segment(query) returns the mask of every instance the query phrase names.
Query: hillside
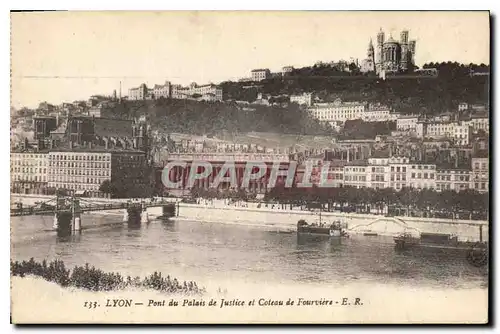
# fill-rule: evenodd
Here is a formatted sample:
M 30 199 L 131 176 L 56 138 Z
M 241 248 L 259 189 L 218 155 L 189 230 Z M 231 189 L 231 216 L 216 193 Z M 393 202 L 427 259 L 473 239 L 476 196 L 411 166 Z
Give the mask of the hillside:
M 245 132 L 271 132 L 287 134 L 322 135 L 334 133 L 331 129 L 315 120 L 304 110 L 295 105 L 291 105 L 286 108 L 253 105 L 247 108 L 242 108 L 234 103 L 206 102 L 200 102 L 188 100 L 164 99 L 150 101 L 128 101 L 116 107 L 114 112 L 124 116 L 133 117 L 147 116 L 153 130 L 161 130 L 168 133 L 174 132 L 201 135 L 211 135 L 223 132 L 234 133 Z
M 316 92 L 319 97 L 327 101 L 332 101 L 337 98 L 344 100 L 378 102 L 390 105 L 397 111 L 403 113 L 417 113 L 436 114 L 446 111 L 455 111 L 460 102 L 475 103 L 489 103 L 489 76 L 470 76 L 470 70 L 481 72 L 489 72 L 489 67 L 485 65 L 462 64 L 447 62 L 446 63 L 426 64 L 422 68 L 437 68 L 439 75 L 435 78 L 399 78 L 389 79 L 384 81 L 373 75 L 364 75 L 353 73 L 333 71 L 325 65 L 308 67 L 294 70 L 291 74 L 283 78 L 274 78 L 262 81 L 252 88 L 250 83 L 230 82 L 221 83 L 227 99 L 253 101 L 259 92 L 276 96 L 282 94 L 295 94 L 303 92 Z

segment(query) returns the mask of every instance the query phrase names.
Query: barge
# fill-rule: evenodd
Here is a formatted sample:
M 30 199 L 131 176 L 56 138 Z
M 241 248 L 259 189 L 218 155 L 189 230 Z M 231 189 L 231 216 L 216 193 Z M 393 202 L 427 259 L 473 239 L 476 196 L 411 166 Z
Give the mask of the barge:
M 465 252 L 467 258 L 473 265 L 480 266 L 485 265 L 488 260 L 488 243 L 482 241 L 482 233 L 480 236 L 480 242 L 464 241 L 459 241 L 457 236 L 455 235 L 440 233 L 421 233 L 418 237 L 414 236 L 409 233 L 404 233 L 395 237 L 394 238 L 396 250 L 405 250 L 415 248 L 435 249 L 446 250 L 455 250 Z

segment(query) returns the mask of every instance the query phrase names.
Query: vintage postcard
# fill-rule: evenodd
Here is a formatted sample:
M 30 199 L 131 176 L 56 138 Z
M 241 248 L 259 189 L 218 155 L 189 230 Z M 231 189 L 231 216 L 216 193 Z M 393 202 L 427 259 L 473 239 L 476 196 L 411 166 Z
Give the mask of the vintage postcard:
M 10 240 L 11 318 L 13 324 L 131 324 L 237 323 L 292 324 L 488 324 L 490 225 L 489 177 L 490 101 L 490 13 L 486 11 L 381 11 L 245 11 L 71 12 L 11 12 L 10 207 Z

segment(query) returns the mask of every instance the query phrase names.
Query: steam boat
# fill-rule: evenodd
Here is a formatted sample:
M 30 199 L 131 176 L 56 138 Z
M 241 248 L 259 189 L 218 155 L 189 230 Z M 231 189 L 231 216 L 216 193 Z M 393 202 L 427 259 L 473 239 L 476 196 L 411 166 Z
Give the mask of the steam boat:
M 304 220 L 299 220 L 297 224 L 297 233 L 300 234 L 319 235 L 323 235 L 333 237 L 347 237 L 349 236 L 345 230 L 346 226 L 339 221 L 334 221 L 329 227 L 325 224 L 319 223 L 321 224 L 314 224 L 316 223 L 309 224 Z

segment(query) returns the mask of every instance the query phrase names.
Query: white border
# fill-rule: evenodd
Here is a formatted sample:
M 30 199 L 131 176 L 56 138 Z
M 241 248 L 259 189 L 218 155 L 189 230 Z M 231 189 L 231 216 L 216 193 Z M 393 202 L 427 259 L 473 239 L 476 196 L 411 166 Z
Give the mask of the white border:
M 241 2 L 216 0 L 208 1 L 197 1 L 189 0 L 159 3 L 154 1 L 143 0 L 139 1 L 128 1 L 122 0 L 118 2 L 101 0 L 86 0 L 78 3 L 58 0 L 34 1 L 19 1 L 2 1 L 0 5 L 4 18 L 1 22 L 2 33 L 0 34 L 2 51 L 0 54 L 2 58 L 1 74 L 0 76 L 2 100 L 4 106 L 1 116 L 6 119 L 0 123 L 1 128 L 0 133 L 5 136 L 5 140 L 0 141 L 2 156 L 7 158 L 9 149 L 9 127 L 8 117 L 10 108 L 9 101 L 10 83 L 9 79 L 10 57 L 10 20 L 8 16 L 11 9 L 42 9 L 75 10 L 195 10 L 375 10 L 473 10 L 481 10 L 490 9 L 493 15 L 500 13 L 498 1 L 483 1 L 479 0 L 469 1 L 458 0 L 438 2 L 425 0 L 404 2 L 400 1 L 340 1 L 336 2 L 311 0 L 305 1 L 290 0 L 272 3 L 268 0 L 256 0 Z M 2 333 L 11 332 L 16 329 L 12 326 L 8 325 L 7 320 L 10 310 L 10 296 L 7 289 L 10 288 L 10 278 L 7 264 L 10 251 L 10 241 L 6 240 L 10 233 L 10 223 L 6 220 L 3 224 L 3 238 L 1 256 L 5 257 L 3 263 L 3 272 L 1 284 L 3 288 L 1 311 L 2 319 Z M 9 168 L 7 162 L 1 165 L 1 193 L 2 199 L 0 208 L 4 217 L 8 217 L 9 190 Z M 490 206 L 499 208 L 500 200 L 498 195 Z M 496 54 L 490 63 L 497 64 L 498 55 Z M 500 116 L 496 115 L 494 129 L 500 121 Z M 495 193 L 500 194 L 498 187 L 498 182 L 495 182 Z M 498 240 L 497 236 L 499 228 L 496 226 L 494 240 Z M 495 156 L 497 156 L 499 148 L 494 145 Z M 493 85 L 495 89 L 493 93 L 497 97 L 497 85 Z M 419 330 L 432 331 L 428 328 L 423 328 Z M 465 329 L 472 332 L 480 329 Z M 92 331 L 103 331 L 93 327 Z M 332 329 L 336 331 L 343 331 L 346 329 Z M 262 328 L 258 331 L 265 331 L 270 330 Z M 112 329 L 117 332 L 122 329 Z M 362 331 L 358 329 L 349 332 Z M 498 36 L 494 35 L 495 42 Z M 491 270 L 497 267 L 492 265 Z M 496 109 L 491 113 L 496 114 Z M 386 330 L 384 327 L 378 330 Z

